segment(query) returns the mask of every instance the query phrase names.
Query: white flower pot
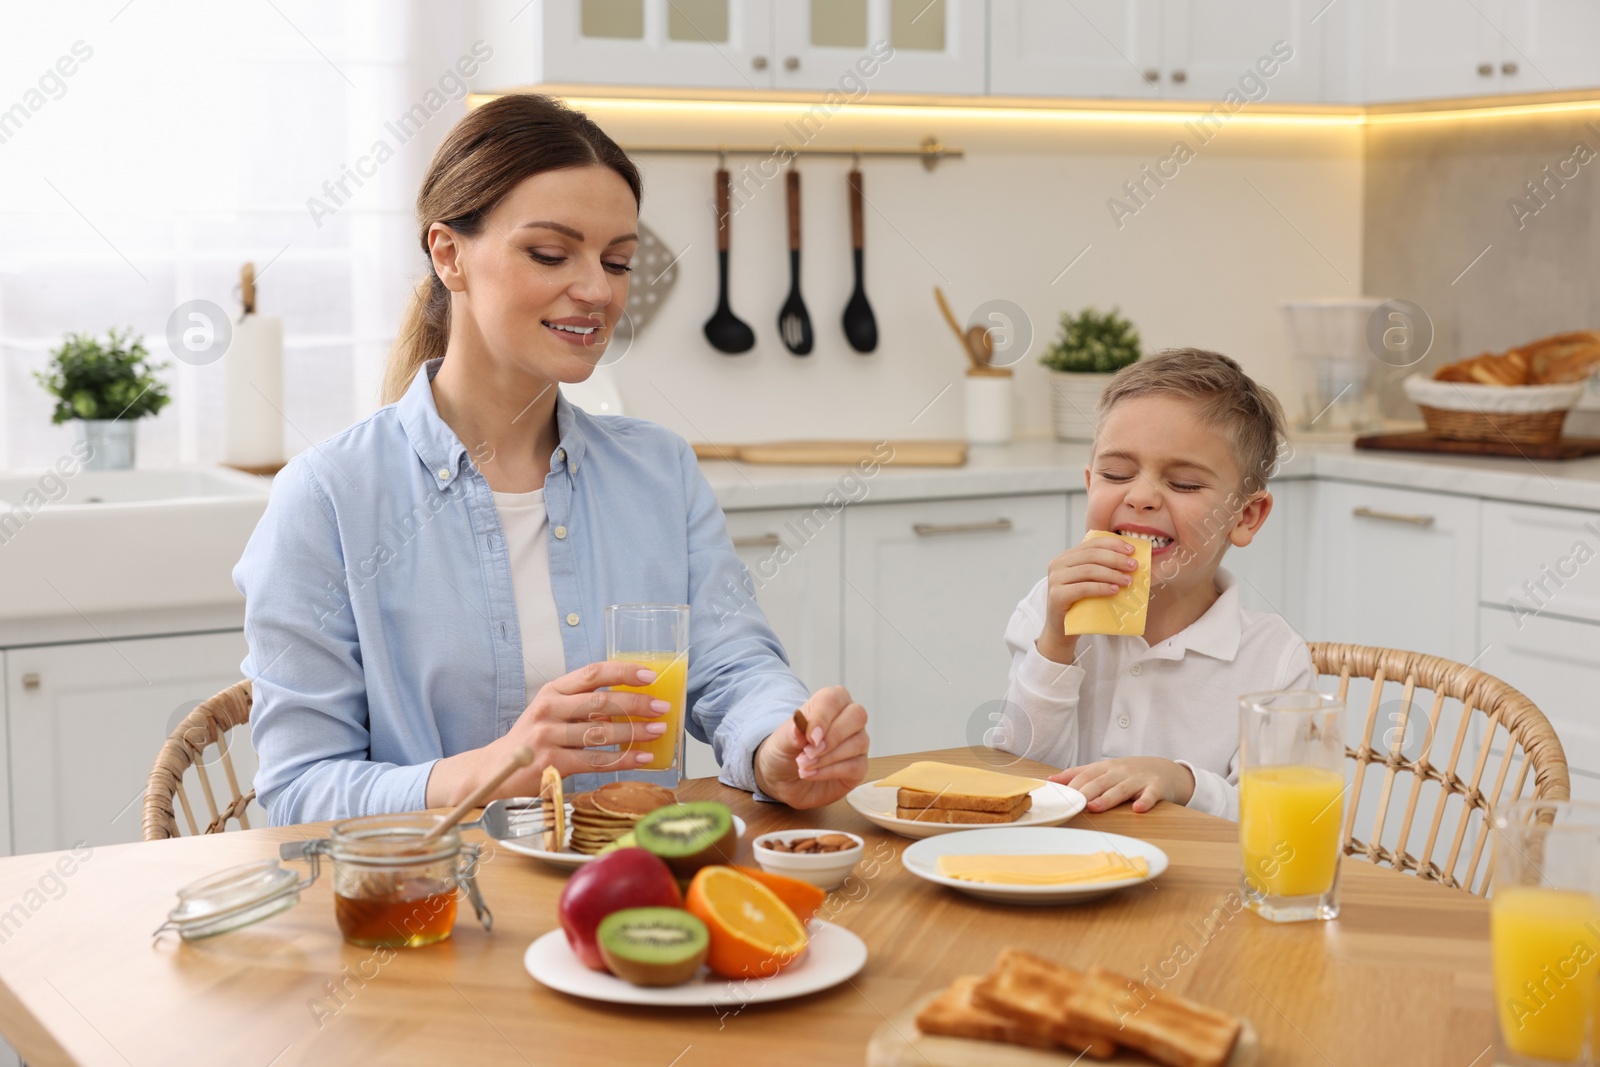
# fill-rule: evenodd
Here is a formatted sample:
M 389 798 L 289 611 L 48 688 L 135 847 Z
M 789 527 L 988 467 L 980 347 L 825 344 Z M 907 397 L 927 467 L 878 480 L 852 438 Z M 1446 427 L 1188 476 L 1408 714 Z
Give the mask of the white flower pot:
M 88 454 L 83 461 L 84 470 L 130 470 L 135 467 L 137 420 L 75 420 L 79 430 L 79 439 L 87 445 Z
M 1051 405 L 1053 425 L 1057 439 L 1068 441 L 1092 441 L 1095 433 L 1095 412 L 1102 392 L 1113 377 L 1114 373 L 1092 373 L 1062 372 L 1051 370 L 1049 374 L 1051 390 Z

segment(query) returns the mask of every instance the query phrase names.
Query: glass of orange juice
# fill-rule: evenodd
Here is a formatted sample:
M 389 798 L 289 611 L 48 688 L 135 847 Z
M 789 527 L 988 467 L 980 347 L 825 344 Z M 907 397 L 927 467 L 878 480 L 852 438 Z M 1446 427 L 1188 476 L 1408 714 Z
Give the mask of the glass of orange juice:
M 1525 1067 L 1538 1064 L 1594 1064 L 1597 1053 L 1596 1022 L 1600 1015 L 1600 804 L 1532 799 L 1513 802 L 1494 813 L 1494 885 L 1491 903 L 1491 945 L 1500 1048 L 1497 1062 Z
M 690 606 L 686 605 L 654 604 L 625 604 L 606 607 L 606 656 L 609 661 L 636 663 L 657 673 L 656 681 L 644 686 L 612 686 L 613 690 L 644 693 L 668 702 L 672 708 L 661 716 L 619 717 L 613 721 L 665 722 L 668 730 L 655 740 L 631 743 L 629 750 L 650 753 L 654 758 L 637 769 L 652 771 L 672 770 L 681 776 L 681 747 L 686 701 Z
M 1345 748 L 1342 730 L 1343 700 L 1308 690 L 1248 694 L 1240 698 L 1240 837 L 1242 849 L 1242 891 L 1247 907 L 1268 920 L 1282 922 L 1335 918 L 1338 914 L 1338 877 L 1345 795 Z

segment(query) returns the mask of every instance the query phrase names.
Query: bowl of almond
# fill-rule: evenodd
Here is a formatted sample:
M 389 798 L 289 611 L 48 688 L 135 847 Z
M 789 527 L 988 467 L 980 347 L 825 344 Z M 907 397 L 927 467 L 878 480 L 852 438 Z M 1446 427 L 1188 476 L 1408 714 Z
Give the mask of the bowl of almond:
M 862 856 L 864 849 L 864 840 L 853 834 L 823 829 L 777 831 L 761 835 L 754 840 L 753 850 L 757 863 L 765 871 L 798 879 L 826 890 L 834 889 L 844 882 Z

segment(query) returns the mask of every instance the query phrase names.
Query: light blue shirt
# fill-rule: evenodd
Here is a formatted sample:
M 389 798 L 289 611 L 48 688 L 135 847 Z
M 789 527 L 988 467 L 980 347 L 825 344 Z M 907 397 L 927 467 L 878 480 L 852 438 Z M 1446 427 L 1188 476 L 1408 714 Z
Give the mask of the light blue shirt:
M 486 745 L 509 730 L 532 698 L 524 676 L 520 625 L 559 626 L 568 671 L 605 658 L 604 607 L 619 603 L 683 603 L 691 605 L 687 730 L 713 746 L 726 784 L 754 791 L 753 751 L 808 695 L 751 596 L 752 582 L 729 542 L 723 514 L 687 443 L 663 426 L 636 418 L 590 416 L 561 397 L 556 408 L 559 443 L 544 485 L 555 619 L 518 620 L 506 541 L 489 485 L 436 407 L 431 387 L 440 359 L 427 363 L 402 398 L 296 457 L 277 475 L 266 510 L 232 575 L 246 602 L 244 675 L 253 681 L 252 738 L 260 760 L 254 784 L 275 825 L 420 809 L 434 761 Z M 623 774 L 573 775 L 567 788 L 582 792 Z M 633 771 L 625 777 L 672 783 L 672 772 Z

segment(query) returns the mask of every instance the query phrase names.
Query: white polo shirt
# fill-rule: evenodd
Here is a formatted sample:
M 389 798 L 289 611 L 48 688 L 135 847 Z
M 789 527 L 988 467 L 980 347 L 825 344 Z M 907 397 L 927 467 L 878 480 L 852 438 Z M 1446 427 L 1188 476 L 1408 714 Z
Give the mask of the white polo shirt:
M 1306 643 L 1280 615 L 1244 610 L 1232 575 L 1219 569 L 1216 581 L 1221 594 L 1200 620 L 1152 648 L 1139 636 L 1085 635 L 1078 640 L 1076 664 L 1062 665 L 1044 658 L 1034 646 L 1045 618 L 1047 579 L 1042 579 L 1017 607 L 1004 635 L 1012 658 L 1007 696 L 999 730 L 988 739 L 991 746 L 1062 768 L 1127 756 L 1162 756 L 1188 766 L 1196 778 L 1190 808 L 1238 820 L 1238 697 L 1251 692 L 1315 688 L 1316 677 Z

